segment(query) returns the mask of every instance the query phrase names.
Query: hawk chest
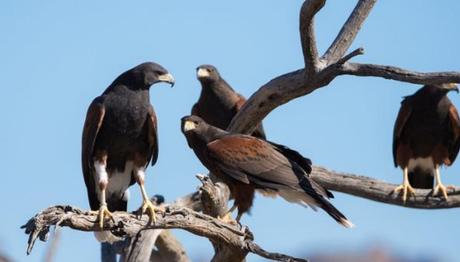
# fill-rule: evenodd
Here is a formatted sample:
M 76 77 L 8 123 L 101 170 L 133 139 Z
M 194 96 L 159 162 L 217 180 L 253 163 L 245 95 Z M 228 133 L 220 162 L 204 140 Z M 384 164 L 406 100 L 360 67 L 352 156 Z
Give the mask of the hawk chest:
M 110 100 L 107 104 L 105 120 L 103 124 L 110 130 L 119 136 L 136 137 L 142 133 L 148 116 L 149 102 L 141 97 L 133 95 L 127 96 L 115 97 Z

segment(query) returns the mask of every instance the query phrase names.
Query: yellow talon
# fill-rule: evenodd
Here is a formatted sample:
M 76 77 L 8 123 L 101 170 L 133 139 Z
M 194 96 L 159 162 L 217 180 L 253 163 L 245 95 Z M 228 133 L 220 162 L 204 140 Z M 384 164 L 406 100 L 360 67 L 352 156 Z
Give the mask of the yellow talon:
M 435 186 L 433 190 L 433 195 L 436 196 L 440 196 L 442 193 L 442 195 L 445 199 L 446 201 L 448 198 L 447 189 L 449 188 L 447 187 L 442 184 L 439 184 Z
M 156 207 L 149 199 L 145 199 L 147 200 L 144 200 L 141 210 L 141 215 L 145 213 L 149 216 L 150 221 L 154 222 L 153 223 L 153 224 L 156 223 L 156 212 L 157 210 L 163 212 L 165 211 L 164 208 L 160 207 Z
M 102 229 L 104 225 L 104 220 L 106 217 L 112 219 L 113 219 L 112 213 L 108 210 L 107 205 L 101 205 L 99 210 L 98 213 L 98 219 L 100 228 Z
M 402 198 L 404 203 L 406 203 L 408 193 L 409 193 L 409 197 L 412 196 L 416 197 L 415 196 L 415 191 L 413 187 L 408 183 L 405 183 L 395 188 L 392 192 L 398 194 L 400 194 L 401 191 L 403 191 Z
M 232 225 L 236 225 L 238 224 L 237 221 L 232 218 L 231 213 L 232 212 L 228 212 L 222 217 L 218 216 L 217 219 L 225 223 L 232 224 Z

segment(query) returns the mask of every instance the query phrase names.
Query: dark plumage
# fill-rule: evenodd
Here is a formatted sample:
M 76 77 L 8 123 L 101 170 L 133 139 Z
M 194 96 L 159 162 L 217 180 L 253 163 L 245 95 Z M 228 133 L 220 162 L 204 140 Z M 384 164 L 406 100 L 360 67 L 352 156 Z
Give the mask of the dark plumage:
M 439 85 L 425 85 L 414 94 L 403 99 L 394 128 L 393 143 L 393 154 L 395 166 L 399 166 L 403 169 L 404 177 L 403 185 L 395 189 L 396 192 L 403 191 L 403 200 L 406 200 L 407 192 L 413 195 L 413 190 L 411 186 L 418 188 L 435 188 L 433 193 L 437 195 L 440 190 L 446 199 L 447 197 L 446 189 L 441 182 L 439 172 L 439 167 L 444 164 L 451 165 L 456 159 L 460 146 L 460 122 L 457 110 L 447 96 L 448 92 L 454 90 L 458 92 L 458 88 L 453 84 L 443 84 Z M 435 186 L 433 180 L 437 180 Z
M 167 70 L 155 63 L 148 62 L 139 65 L 125 72 L 115 79 L 111 85 L 107 88 L 101 96 L 95 98 L 89 107 L 84 126 L 82 140 L 82 167 L 91 210 L 99 210 L 100 227 L 103 227 L 104 216 L 110 217 L 110 212 L 117 211 L 126 211 L 128 197 L 127 190 L 136 180 L 140 186 L 144 200 L 143 211 L 148 209 L 150 217 L 154 220 L 154 211 L 153 206 L 146 195 L 144 187 L 144 174 L 148 163 L 155 164 L 158 154 L 157 122 L 155 113 L 149 98 L 149 88 L 154 84 L 160 82 L 166 82 L 173 84 L 174 80 Z
M 211 125 L 225 130 L 228 126 L 233 118 L 241 108 L 246 101 L 244 97 L 233 90 L 230 86 L 220 75 L 217 69 L 211 65 L 202 65 L 197 68 L 197 77 L 200 82 L 202 87 L 200 96 L 198 100 L 194 105 L 190 114 L 201 117 L 204 120 Z M 252 135 L 262 139 L 267 139 L 261 122 L 254 131 Z
M 237 207 L 238 211 L 237 221 L 241 218 L 242 214 L 250 210 L 256 189 L 264 194 L 281 196 L 288 201 L 310 206 L 314 209 L 319 206 L 338 222 L 347 227 L 352 227 L 351 222 L 326 199 L 333 195 L 307 176 L 311 171 L 311 161 L 303 157 L 297 152 L 286 147 L 247 135 L 233 134 L 213 126 L 209 125 L 197 116 L 190 116 L 182 118 L 182 131 L 186 137 L 189 145 L 203 164 L 214 174 L 225 182 L 229 187 L 235 203 L 230 212 Z

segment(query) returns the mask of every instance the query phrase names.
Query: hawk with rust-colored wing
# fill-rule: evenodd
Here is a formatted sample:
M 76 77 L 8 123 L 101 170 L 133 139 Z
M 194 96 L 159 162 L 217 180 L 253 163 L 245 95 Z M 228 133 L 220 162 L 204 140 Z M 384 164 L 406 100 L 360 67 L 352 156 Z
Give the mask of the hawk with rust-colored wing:
M 233 118 L 238 112 L 246 101 L 244 97 L 231 88 L 229 84 L 222 78 L 217 69 L 217 68 L 211 65 L 202 65 L 197 68 L 197 77 L 200 82 L 202 87 L 200 96 L 198 100 L 193 106 L 191 114 L 201 117 L 204 120 L 209 124 L 225 130 L 228 126 Z M 266 139 L 262 123 L 260 123 L 253 132 L 252 135 L 262 139 Z
M 458 112 L 447 96 L 447 93 L 453 90 L 458 91 L 456 84 L 441 84 L 439 85 L 425 85 L 414 94 L 403 99 L 394 128 L 393 143 L 393 154 L 395 166 L 400 166 L 403 170 L 403 184 L 396 188 L 394 192 L 398 193 L 402 191 L 402 196 L 404 203 L 407 198 L 407 194 L 413 195 L 414 191 L 412 187 L 419 188 L 433 188 L 433 195 L 437 195 L 440 193 L 447 199 L 447 189 L 441 182 L 439 167 L 444 165 L 451 165 L 455 160 L 459 151 L 460 145 L 460 122 Z
M 154 110 L 150 103 L 149 90 L 152 85 L 159 82 L 175 83 L 173 78 L 163 66 L 150 62 L 139 65 L 125 72 L 115 79 L 111 85 L 107 88 L 101 96 L 95 98 L 89 107 L 84 126 L 82 138 L 82 167 L 90 206 L 92 210 L 98 210 L 99 226 L 103 228 L 104 218 L 112 216 L 110 212 L 119 211 L 127 211 L 128 187 L 136 182 L 140 185 L 143 198 L 142 212 L 148 211 L 150 217 L 153 221 L 155 217 L 154 205 L 150 202 L 144 187 L 144 175 L 149 162 L 153 165 L 157 159 L 158 153 L 157 122 Z M 95 236 L 101 241 L 110 241 L 110 235 L 103 232 Z
M 353 224 L 327 200 L 332 194 L 307 176 L 311 171 L 311 161 L 303 157 L 299 153 L 284 146 L 269 142 L 252 136 L 237 134 L 231 134 L 221 129 L 208 124 L 198 116 L 189 116 L 182 119 L 182 131 L 186 137 L 189 145 L 203 164 L 213 173 L 229 186 L 234 203 L 229 213 L 238 208 L 237 222 L 241 219 L 242 214 L 248 211 L 252 205 L 255 191 L 260 191 L 264 194 L 278 195 L 289 201 L 314 208 L 320 207 L 339 223 L 349 228 Z

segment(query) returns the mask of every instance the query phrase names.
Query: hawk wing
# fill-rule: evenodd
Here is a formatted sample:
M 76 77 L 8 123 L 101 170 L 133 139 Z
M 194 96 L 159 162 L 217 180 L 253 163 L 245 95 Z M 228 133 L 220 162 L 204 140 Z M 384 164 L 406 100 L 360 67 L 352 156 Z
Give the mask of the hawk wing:
M 449 108 L 449 119 L 448 117 L 450 124 L 450 135 L 448 139 L 448 148 L 450 164 L 452 164 L 455 160 L 458 154 L 460 147 L 460 120 L 459 115 L 454 105 L 451 104 Z
M 151 162 L 152 167 L 157 161 L 158 157 L 159 146 L 158 145 L 157 124 L 157 120 L 156 115 L 154 111 L 153 106 L 150 105 L 148 113 L 147 123 L 148 129 L 148 141 L 150 150 L 150 154 L 148 158 L 149 162 L 150 160 Z
M 84 125 L 82 137 L 82 167 L 83 173 L 91 208 L 94 210 L 99 209 L 97 196 L 95 186 L 95 181 L 93 177 L 92 164 L 92 157 L 95 143 L 98 133 L 103 122 L 105 113 L 105 109 L 102 97 L 98 97 L 91 103 L 88 109 Z
M 287 158 L 272 145 L 264 141 L 251 136 L 241 135 L 229 135 L 216 140 L 207 145 L 208 153 L 209 157 L 218 168 L 228 175 L 235 179 L 247 184 L 252 183 L 258 188 L 263 189 L 267 188 L 277 190 L 289 188 L 295 190 L 299 190 L 303 189 L 307 194 L 316 195 L 319 193 L 313 188 L 305 170 L 304 170 L 296 163 Z
M 396 167 L 398 166 L 397 161 L 397 150 L 400 142 L 400 138 L 403 132 L 405 125 L 411 114 L 412 110 L 412 108 L 410 104 L 409 98 L 407 96 L 401 103 L 401 107 L 400 109 L 395 123 L 393 135 L 393 155 L 394 163 Z

